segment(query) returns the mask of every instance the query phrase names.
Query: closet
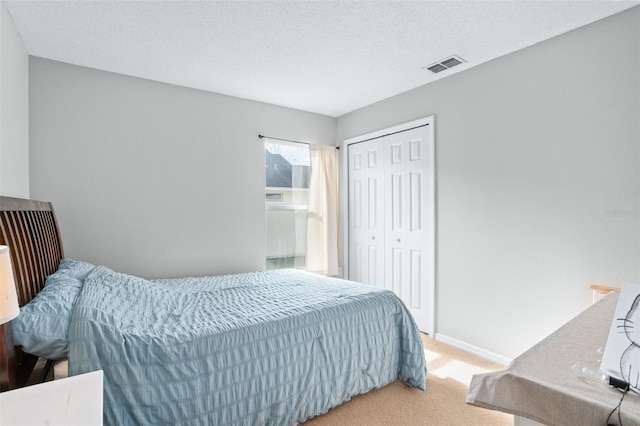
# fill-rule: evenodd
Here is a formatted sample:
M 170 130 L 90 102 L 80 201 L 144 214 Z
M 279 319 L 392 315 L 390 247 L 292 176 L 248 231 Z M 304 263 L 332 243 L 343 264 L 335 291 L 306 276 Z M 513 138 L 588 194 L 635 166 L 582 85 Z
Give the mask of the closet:
M 420 330 L 432 334 L 434 330 L 434 165 L 433 117 L 425 119 L 344 141 L 347 147 L 348 213 L 348 238 L 347 249 L 348 279 L 392 290 L 401 298 L 413 315 Z

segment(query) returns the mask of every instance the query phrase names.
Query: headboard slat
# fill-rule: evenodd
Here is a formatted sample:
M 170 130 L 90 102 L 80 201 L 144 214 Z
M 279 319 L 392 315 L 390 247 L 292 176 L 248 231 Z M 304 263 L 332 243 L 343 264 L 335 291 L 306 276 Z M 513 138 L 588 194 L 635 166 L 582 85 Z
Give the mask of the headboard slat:
M 48 222 L 48 226 L 47 229 L 49 233 L 50 241 L 52 248 L 51 255 L 51 259 L 53 271 L 57 268 L 59 261 L 60 257 L 59 257 L 62 252 L 59 234 L 57 229 L 57 225 L 54 216 L 53 209 L 50 214 L 45 215 Z
M 39 226 L 37 226 L 38 222 L 37 216 L 39 212 L 30 211 L 26 212 L 28 219 L 29 229 L 32 234 L 36 240 L 42 239 L 41 234 L 42 232 Z M 41 271 L 46 268 L 46 264 L 44 261 L 44 253 L 42 247 L 39 245 L 34 245 L 33 255 L 35 268 L 36 271 Z
M 37 258 L 37 249 L 31 240 L 28 240 L 28 261 L 32 275 L 32 281 L 31 288 L 33 292 L 37 291 L 35 283 L 37 279 L 37 272 L 40 268 L 36 260 Z M 33 226 L 30 212 L 22 212 L 22 220 L 26 229 L 27 233 L 33 233 Z
M 43 270 L 42 268 L 42 264 L 39 260 L 39 256 L 40 248 L 33 242 L 39 240 L 36 231 L 37 227 L 33 220 L 33 212 L 26 211 L 22 212 L 24 223 L 28 234 L 33 235 L 33 238 L 29 239 L 29 263 L 33 274 L 32 289 L 36 294 L 38 286 L 37 283 L 39 279 L 39 271 Z
M 29 293 L 34 295 L 37 291 L 35 283 L 36 281 L 36 272 L 32 263 L 32 255 L 31 255 L 33 248 L 32 242 L 28 232 L 28 224 L 26 221 L 26 215 L 22 212 L 16 212 L 16 223 L 18 235 L 20 236 L 21 242 L 22 256 L 24 263 L 24 273 L 27 278 Z
M 35 238 L 42 241 L 47 241 L 47 233 L 46 229 L 42 226 L 44 220 L 42 212 L 32 212 L 36 225 L 34 225 L 34 231 L 33 233 Z M 51 258 L 51 253 L 44 250 L 42 246 L 37 245 L 39 251 L 39 255 L 41 259 L 41 268 L 46 269 L 51 268 L 52 259 Z
M 50 216 L 40 212 L 40 216 L 42 216 L 44 236 L 43 241 L 46 241 L 46 247 L 50 247 L 50 250 L 46 252 L 48 261 L 47 268 L 52 268 L 52 269 L 57 267 L 57 263 L 55 252 L 53 251 L 55 238 L 54 238 L 51 224 L 49 223 Z
M 22 278 L 21 284 L 25 292 L 29 298 L 33 297 L 35 295 L 33 289 L 35 288 L 32 277 L 29 272 L 27 256 L 26 257 L 27 250 L 25 237 L 21 229 L 22 225 L 19 218 L 19 212 L 11 212 L 12 219 L 13 233 L 16 239 L 15 243 L 16 257 L 20 259 L 18 265 Z

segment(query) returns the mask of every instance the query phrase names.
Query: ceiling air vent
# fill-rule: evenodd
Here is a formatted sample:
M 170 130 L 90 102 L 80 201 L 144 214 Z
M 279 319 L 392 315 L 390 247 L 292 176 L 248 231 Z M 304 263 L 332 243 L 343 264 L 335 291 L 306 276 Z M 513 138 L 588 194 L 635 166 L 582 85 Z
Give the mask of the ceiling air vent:
M 453 55 L 449 57 L 431 65 L 425 67 L 422 69 L 427 69 L 434 73 L 438 73 L 458 65 L 462 63 L 467 62 L 459 56 Z

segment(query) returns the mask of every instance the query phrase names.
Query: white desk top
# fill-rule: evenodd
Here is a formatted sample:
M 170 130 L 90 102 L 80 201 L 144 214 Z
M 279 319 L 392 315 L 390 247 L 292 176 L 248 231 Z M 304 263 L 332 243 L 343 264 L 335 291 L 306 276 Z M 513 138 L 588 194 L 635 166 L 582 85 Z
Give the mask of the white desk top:
M 4 426 L 37 425 L 53 426 L 58 425 L 80 425 L 85 426 L 102 425 L 103 413 L 103 371 L 96 371 L 90 373 L 22 388 L 11 391 L 0 393 L 0 425 Z

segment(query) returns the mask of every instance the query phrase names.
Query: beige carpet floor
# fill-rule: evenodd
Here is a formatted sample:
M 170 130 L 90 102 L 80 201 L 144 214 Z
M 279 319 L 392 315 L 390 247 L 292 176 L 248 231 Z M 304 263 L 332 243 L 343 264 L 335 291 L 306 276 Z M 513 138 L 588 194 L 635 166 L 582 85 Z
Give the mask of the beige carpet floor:
M 358 426 L 391 425 L 395 426 L 412 425 L 484 426 L 513 426 L 513 416 L 498 412 L 474 407 L 466 404 L 465 400 L 469 382 L 473 374 L 504 369 L 501 365 L 486 360 L 431 339 L 423 334 L 428 374 L 426 391 L 413 389 L 399 382 L 395 382 L 382 388 L 360 395 L 320 416 L 305 422 L 304 426 Z

